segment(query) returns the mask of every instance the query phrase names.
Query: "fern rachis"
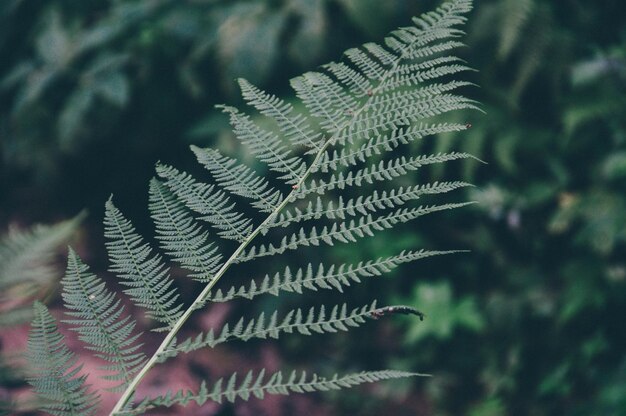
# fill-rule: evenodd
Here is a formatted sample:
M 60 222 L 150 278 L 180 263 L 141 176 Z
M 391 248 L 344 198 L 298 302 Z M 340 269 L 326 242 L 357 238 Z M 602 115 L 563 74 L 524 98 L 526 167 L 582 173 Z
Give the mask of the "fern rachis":
M 276 123 L 277 131 L 264 130 L 251 117 L 232 107 L 221 107 L 229 116 L 235 136 L 285 184 L 277 190 L 272 181 L 216 150 L 191 148 L 215 180 L 208 185 L 170 166 L 157 164 L 158 179 L 150 181 L 150 208 L 161 249 L 205 286 L 189 306 L 182 304 L 163 258 L 148 245 L 110 199 L 106 205 L 105 232 L 112 271 L 121 279 L 125 294 L 151 318 L 159 322 L 166 333 L 155 353 L 147 359 L 138 351 L 141 334 L 134 334 L 135 322 L 124 314 L 118 300 L 72 251 L 64 286 L 69 322 L 94 352 L 111 363 L 108 377 L 120 381 L 123 392 L 111 414 L 137 414 L 157 406 L 227 400 L 293 392 L 320 391 L 352 386 L 360 383 L 419 374 L 387 370 L 324 378 L 293 373 L 285 380 L 280 371 L 266 378 L 264 372 L 247 374 L 240 383 L 234 373 L 225 384 L 222 379 L 215 382 L 210 393 L 204 381 L 196 393 L 185 391 L 133 402 L 137 386 L 156 364 L 182 353 L 230 341 L 272 337 L 296 331 L 304 335 L 345 330 L 398 311 L 424 315 L 408 306 L 378 308 L 374 302 L 348 311 L 347 306 L 313 307 L 306 314 L 299 308 L 282 315 L 276 311 L 251 319 L 241 318 L 236 324 L 180 342 L 176 338 L 184 324 L 195 311 L 210 303 L 262 295 L 322 289 L 340 291 L 364 277 L 377 276 L 405 263 L 429 256 L 453 252 L 405 251 L 395 256 L 349 265 L 320 264 L 314 273 L 311 264 L 293 273 L 287 268 L 272 279 L 268 275 L 257 285 L 253 279 L 249 286 L 222 292 L 214 287 L 234 264 L 274 255 L 309 245 L 348 243 L 433 212 L 464 206 L 467 202 L 401 208 L 424 195 L 451 191 L 469 185 L 458 181 L 385 189 L 383 185 L 425 165 L 472 157 L 464 152 L 413 157 L 393 157 L 392 150 L 428 135 L 468 128 L 462 124 L 430 123 L 423 120 L 459 109 L 476 109 L 476 102 L 449 92 L 468 84 L 461 81 L 434 83 L 437 79 L 467 70 L 455 57 L 437 56 L 458 46 L 458 42 L 448 40 L 463 33 L 454 27 L 463 23 L 472 5 L 470 0 L 453 0 L 430 13 L 414 20 L 415 26 L 399 29 L 386 39 L 385 47 L 371 43 L 345 52 L 349 62 L 324 66 L 325 72 L 309 72 L 290 82 L 311 117 L 296 113 L 292 106 L 240 79 L 239 84 L 246 102 Z M 43 335 L 55 332 L 43 305 L 37 304 L 39 324 L 33 327 L 33 348 L 39 352 Z M 266 216 L 257 226 L 238 209 L 239 199 L 252 201 L 251 206 Z M 349 188 L 374 188 L 371 193 L 348 199 L 332 197 L 336 190 Z M 74 382 L 80 391 L 82 385 L 74 370 L 60 376 L 58 383 Z M 219 252 L 233 243 L 238 244 L 227 259 Z M 301 226 L 302 221 L 318 222 L 323 219 L 327 225 Z M 315 197 L 303 211 L 296 203 Z M 279 243 L 255 241 L 277 237 L 283 236 Z M 66 372 L 71 366 L 72 360 L 59 364 Z M 382 158 L 380 162 L 369 163 L 372 154 Z M 36 353 L 35 360 L 43 361 L 44 353 Z M 300 228 L 297 232 L 288 231 L 291 224 Z

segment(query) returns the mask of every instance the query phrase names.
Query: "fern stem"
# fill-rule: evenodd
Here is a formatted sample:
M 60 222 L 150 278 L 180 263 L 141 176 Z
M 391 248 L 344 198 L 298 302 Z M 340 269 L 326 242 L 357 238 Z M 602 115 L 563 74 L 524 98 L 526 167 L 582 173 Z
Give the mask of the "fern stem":
M 367 109 L 372 99 L 390 76 L 395 73 L 399 64 L 406 56 L 407 51 L 412 47 L 411 43 L 405 47 L 391 66 L 381 78 L 378 85 L 372 90 L 372 94 L 363 104 L 360 109 L 353 112 L 352 118 L 346 121 L 343 126 L 337 129 L 336 133 L 327 139 L 317 152 L 315 158 L 284 200 L 273 210 L 263 222 L 252 231 L 217 272 L 214 277 L 205 287 L 190 306 L 185 310 L 177 321 L 172 325 L 170 330 L 162 342 L 152 356 L 129 384 L 113 409 L 111 415 L 121 412 L 135 393 L 136 388 L 151 368 L 159 362 L 159 358 L 166 350 L 172 341 L 195 310 L 201 308 L 210 294 L 212 289 L 244 250 L 254 239 L 258 235 L 272 223 L 277 215 L 291 202 L 295 199 L 295 195 L 308 177 L 317 170 L 326 149 L 339 137 L 344 129 L 351 127 L 357 119 L 358 115 Z

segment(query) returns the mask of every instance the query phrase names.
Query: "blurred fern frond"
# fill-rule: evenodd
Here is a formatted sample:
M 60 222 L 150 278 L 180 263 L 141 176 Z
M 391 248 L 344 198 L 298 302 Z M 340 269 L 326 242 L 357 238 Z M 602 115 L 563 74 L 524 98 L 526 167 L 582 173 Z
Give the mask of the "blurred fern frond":
M 0 304 L 1 310 L 0 327 L 13 325 L 30 321 L 32 308 L 25 302 L 44 287 L 49 286 L 57 280 L 60 273 L 54 261 L 59 252 L 59 246 L 67 241 L 76 231 L 85 214 L 81 214 L 73 219 L 53 225 L 38 225 L 26 230 L 11 229 L 0 241 Z

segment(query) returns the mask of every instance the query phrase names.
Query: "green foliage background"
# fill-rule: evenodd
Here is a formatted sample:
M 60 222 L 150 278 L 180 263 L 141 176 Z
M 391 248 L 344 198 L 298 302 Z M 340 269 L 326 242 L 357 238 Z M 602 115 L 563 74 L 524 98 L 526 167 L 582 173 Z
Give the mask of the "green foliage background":
M 626 190 L 626 16 L 620 1 L 478 0 L 469 22 L 465 59 L 479 71 L 471 77 L 487 115 L 463 114 L 456 120 L 473 124 L 467 134 L 424 140 L 413 151 L 467 150 L 489 164 L 455 164 L 463 179 L 479 185 L 467 194 L 481 203 L 472 210 L 456 211 L 415 224 L 411 244 L 434 249 L 467 248 L 471 253 L 426 262 L 359 290 L 377 290 L 382 303 L 399 302 L 416 306 L 428 315 L 424 322 L 407 319 L 367 335 L 368 345 L 361 336 L 340 338 L 337 348 L 353 352 L 347 365 L 364 366 L 387 359 L 396 367 L 432 373 L 435 377 L 411 386 L 392 386 L 396 394 L 414 398 L 426 414 L 515 415 L 626 415 Z M 139 226 L 147 227 L 147 184 L 157 160 L 184 168 L 195 166 L 188 144 L 231 148 L 226 119 L 211 108 L 218 103 L 237 104 L 236 77 L 243 77 L 278 96 L 288 93 L 288 78 L 338 57 L 345 48 L 370 40 L 379 40 L 385 33 L 435 5 L 435 1 L 315 0 L 220 1 L 216 0 L 7 0 L 0 4 L 0 218 L 3 226 L 70 218 L 86 207 L 91 213 L 84 226 L 94 231 L 88 245 L 98 257 L 103 203 L 112 192 Z M 397 237 L 390 233 L 367 244 L 370 257 L 394 254 Z M 337 398 L 337 414 L 367 414 L 361 400 L 349 393 Z M 363 254 L 348 246 L 337 246 L 327 255 L 352 262 Z M 315 345 L 294 342 L 286 360 L 315 349 Z M 430 170 L 423 179 L 440 180 L 453 172 Z

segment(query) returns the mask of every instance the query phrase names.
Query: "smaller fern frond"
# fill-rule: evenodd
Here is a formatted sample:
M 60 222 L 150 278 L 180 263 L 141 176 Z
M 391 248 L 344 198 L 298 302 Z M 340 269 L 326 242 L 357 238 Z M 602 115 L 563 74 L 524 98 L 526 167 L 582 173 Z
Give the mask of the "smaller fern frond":
M 388 191 L 374 191 L 369 195 L 346 200 L 340 195 L 336 201 L 324 201 L 318 196 L 315 203 L 309 201 L 308 205 L 302 210 L 296 207 L 291 210 L 286 210 L 275 217 L 269 226 L 274 227 L 284 227 L 307 220 L 314 220 L 322 218 L 333 219 L 344 219 L 349 216 L 365 215 L 387 209 L 392 209 L 419 198 L 424 195 L 446 193 L 464 187 L 473 186 L 467 182 L 455 181 L 419 185 L 395 188 Z
M 330 227 L 324 226 L 320 231 L 314 226 L 307 232 L 302 228 L 296 233 L 284 237 L 276 247 L 273 243 L 256 245 L 242 251 L 237 258 L 237 262 L 244 262 L 257 258 L 281 254 L 288 250 L 295 250 L 303 246 L 318 246 L 323 242 L 332 246 L 336 242 L 346 243 L 351 242 L 356 242 L 358 238 L 372 237 L 375 231 L 380 231 L 393 228 L 397 224 L 410 221 L 422 216 L 436 212 L 463 207 L 476 202 L 464 202 L 462 203 L 452 203 L 399 209 L 392 213 L 374 218 L 371 214 L 364 215 L 352 220 L 333 223 Z
M 215 189 L 215 185 L 210 185 L 196 181 L 188 174 L 166 165 L 157 164 L 156 170 L 158 175 L 165 180 L 166 186 L 190 209 L 199 214 L 203 215 L 200 219 L 209 223 L 217 230 L 220 237 L 243 242 L 252 230 L 253 226 L 251 220 L 235 210 L 235 206 L 223 191 Z
M 250 117 L 238 111 L 236 108 L 227 106 L 217 106 L 229 115 L 230 120 L 235 136 L 244 143 L 257 158 L 268 165 L 271 170 L 282 174 L 279 178 L 284 180 L 289 184 L 297 184 L 307 168 L 303 160 L 299 156 L 290 156 L 290 150 L 271 132 L 263 130 L 252 121 Z
M 320 125 L 329 135 L 333 135 L 342 130 L 348 120 L 350 120 L 357 105 L 356 101 L 344 91 L 340 84 L 334 82 L 331 78 L 324 74 L 317 72 L 308 72 L 303 75 L 292 79 L 290 82 L 292 87 L 296 92 L 297 97 L 302 101 L 312 115 L 320 119 Z
M 292 393 L 309 393 L 319 391 L 330 391 L 353 387 L 362 384 L 386 380 L 429 375 L 394 370 L 366 371 L 340 376 L 336 374 L 328 379 L 314 374 L 308 376 L 306 372 L 292 371 L 287 378 L 279 371 L 266 378 L 265 370 L 260 370 L 256 376 L 251 369 L 240 383 L 236 373 L 227 379 L 219 378 L 210 391 L 204 381 L 197 393 L 190 391 L 179 391 L 175 394 L 170 392 L 165 395 L 152 398 L 146 398 L 134 409 L 130 412 L 122 412 L 121 415 L 127 415 L 140 414 L 154 407 L 170 407 L 177 404 L 184 405 L 194 400 L 200 406 L 209 401 L 220 403 L 224 401 L 233 402 L 238 399 L 247 400 L 252 396 L 262 400 L 267 394 L 276 395 L 288 395 Z
M 10 227 L 7 233 L 0 236 L 0 329 L 23 324 L 32 321 L 32 298 L 53 285 L 62 273 L 56 265 L 56 255 L 63 243 L 70 239 L 77 229 L 85 214 L 81 213 L 75 218 L 50 225 L 36 225 L 24 230 Z
M 382 80 L 387 72 L 385 66 L 375 60 L 360 48 L 351 48 L 346 51 L 345 54 L 349 61 L 358 68 L 359 72 L 372 81 L 377 82 Z
M 305 289 L 315 291 L 319 289 L 328 289 L 343 292 L 343 288 L 349 286 L 353 283 L 360 283 L 362 278 L 378 276 L 389 272 L 402 264 L 433 256 L 464 252 L 460 250 L 435 251 L 427 250 L 420 250 L 418 251 L 403 251 L 397 255 L 355 264 L 345 264 L 327 266 L 320 264 L 315 268 L 309 263 L 306 268 L 299 268 L 293 272 L 287 265 L 282 273 L 277 273 L 272 276 L 266 275 L 259 284 L 252 279 L 248 286 L 232 287 L 224 292 L 220 289 L 208 297 L 209 302 L 227 302 L 237 298 L 250 299 L 263 294 L 271 294 L 277 297 L 281 291 L 301 294 Z
M 149 202 L 149 208 L 155 224 L 156 236 L 162 249 L 185 269 L 192 271 L 190 277 L 201 282 L 209 282 L 222 264 L 222 257 L 213 243 L 209 242 L 208 234 L 187 211 L 183 203 L 161 182 L 154 178 L 150 181 Z
M 356 97 L 362 97 L 372 93 L 373 85 L 366 77 L 356 70 L 341 62 L 338 63 L 332 62 L 324 66 L 324 68 L 334 75 L 346 88 L 348 91 Z
M 314 179 L 301 185 L 294 196 L 299 199 L 303 198 L 312 193 L 316 193 L 322 195 L 327 191 L 335 189 L 342 189 L 353 186 L 360 186 L 364 183 L 372 184 L 375 182 L 388 181 L 396 178 L 427 165 L 463 159 L 471 159 L 480 160 L 470 154 L 462 152 L 452 152 L 448 153 L 440 153 L 432 155 L 424 155 L 407 158 L 403 156 L 389 160 L 383 161 L 355 171 L 351 171 L 346 174 L 342 172 L 334 173 L 326 180 L 321 179 L 317 180 Z
M 271 213 L 283 200 L 283 195 L 278 191 L 272 188 L 264 178 L 260 177 L 252 170 L 244 165 L 239 163 L 235 160 L 222 155 L 216 149 L 201 149 L 193 145 L 191 148 L 198 160 L 213 176 L 217 182 L 224 188 L 236 195 L 255 200 L 251 205 L 262 212 Z
M 67 309 L 66 314 L 72 318 L 63 321 L 73 326 L 71 329 L 78 332 L 80 340 L 89 345 L 89 349 L 96 351 L 96 356 L 112 363 L 103 367 L 105 371 L 114 373 L 103 377 L 109 380 L 123 381 L 120 385 L 110 389 L 112 391 L 119 391 L 124 388 L 145 361 L 145 357 L 143 353 L 137 351 L 142 345 L 136 343 L 142 333 L 133 334 L 136 322 L 129 316 L 122 317 L 125 308 L 120 305 L 121 301 L 116 298 L 115 294 L 107 290 L 103 281 L 89 271 L 88 266 L 84 264 L 76 253 L 70 247 L 66 276 L 62 279 L 63 291 L 62 296 Z
M 18 230 L 9 228 L 9 232 L 0 239 L 0 289 L 15 284 L 23 284 L 27 282 L 45 282 L 57 276 L 56 269 L 53 264 L 53 259 L 56 254 L 56 248 L 69 238 L 76 230 L 85 215 L 81 213 L 75 218 L 52 225 L 37 225 L 27 230 Z
M 121 279 L 121 283 L 130 288 L 123 290 L 136 304 L 146 310 L 146 316 L 166 324 L 166 328 L 156 329 L 161 331 L 170 329 L 182 314 L 182 304 L 177 304 L 179 296 L 167 269 L 159 255 L 153 255 L 150 247 L 135 230 L 130 221 L 125 218 L 110 198 L 105 205 L 105 236 L 108 240 L 106 246 L 111 264 L 110 271 L 116 274 Z
M 90 416 L 96 414 L 99 402 L 99 398 L 96 393 L 90 392 L 86 383 L 86 375 L 79 375 L 83 365 L 77 365 L 77 359 L 64 342 L 64 338 L 59 332 L 55 320 L 45 306 L 37 300 L 34 304 L 34 316 L 28 340 L 28 349 L 25 355 L 31 366 L 28 381 L 42 400 L 42 410 L 56 416 Z
M 310 152 L 317 152 L 321 147 L 321 134 L 315 132 L 308 123 L 305 116 L 301 114 L 293 114 L 293 107 L 279 98 L 265 92 L 256 87 L 244 79 L 237 79 L 243 96 L 248 104 L 256 108 L 259 112 L 275 121 L 286 139 L 295 145 L 302 145 L 311 148 Z
M 243 341 L 247 341 L 253 338 L 263 339 L 270 338 L 278 339 L 282 333 L 292 333 L 296 332 L 302 335 L 333 333 L 340 331 L 348 331 L 350 327 L 357 327 L 366 322 L 366 318 L 376 318 L 376 300 L 370 304 L 349 311 L 346 304 L 333 306 L 328 316 L 324 305 L 318 308 L 312 307 L 306 313 L 300 308 L 288 312 L 281 320 L 278 316 L 278 312 L 274 311 L 267 319 L 263 311 L 258 318 L 246 321 L 242 316 L 235 325 L 225 324 L 218 336 L 212 329 L 205 334 L 199 334 L 195 337 L 187 339 L 179 344 L 164 351 L 160 357 L 161 360 L 178 355 L 180 353 L 188 353 L 206 347 L 212 348 L 223 343 L 238 339 Z
M 396 62 L 398 58 L 395 54 L 389 51 L 384 47 L 378 44 L 371 42 L 369 42 L 362 45 L 363 49 L 365 49 L 370 55 L 374 57 L 385 67 L 390 67 L 397 63 Z

